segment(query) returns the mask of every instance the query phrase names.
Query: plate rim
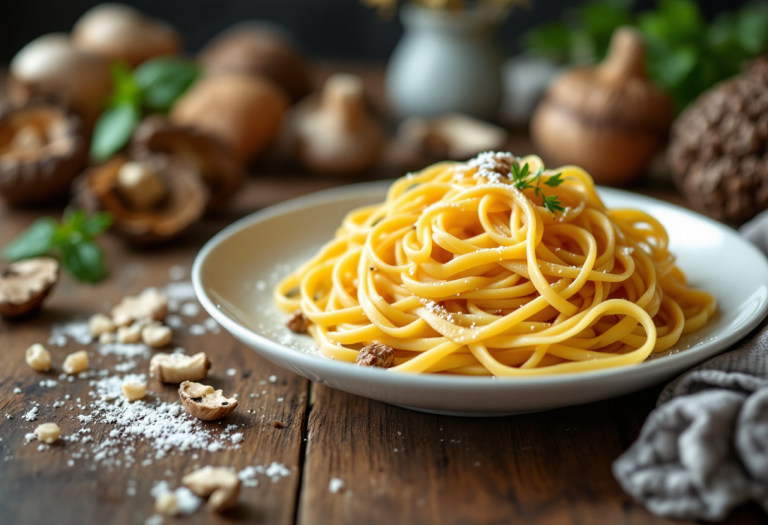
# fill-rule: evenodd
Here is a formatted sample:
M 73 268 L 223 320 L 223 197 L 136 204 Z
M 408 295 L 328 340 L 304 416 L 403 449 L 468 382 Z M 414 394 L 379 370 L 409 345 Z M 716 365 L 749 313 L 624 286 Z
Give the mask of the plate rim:
M 299 351 L 277 343 L 247 328 L 220 311 L 205 291 L 202 281 L 202 269 L 209 254 L 230 237 L 254 225 L 307 207 L 328 204 L 345 198 L 362 197 L 386 192 L 394 180 L 384 180 L 338 186 L 299 196 L 264 208 L 239 219 L 221 230 L 205 243 L 196 256 L 192 268 L 191 277 L 196 296 L 209 315 L 240 341 L 251 341 L 268 360 L 281 359 L 281 354 L 289 353 L 291 359 L 301 366 L 323 371 L 338 378 L 360 379 L 361 369 L 350 364 Z M 526 387 L 568 383 L 576 385 L 603 379 L 620 379 L 625 375 L 664 375 L 665 369 L 672 368 L 678 374 L 720 354 L 753 331 L 768 314 L 768 300 L 764 300 L 758 309 L 737 329 L 711 343 L 705 343 L 700 347 L 643 363 L 590 371 L 562 373 L 542 376 L 506 378 L 434 374 L 391 373 L 374 368 L 364 369 L 365 380 L 383 384 L 400 383 L 411 388 L 453 387 L 475 389 L 488 389 Z M 612 194 L 670 208 L 689 215 L 716 228 L 729 237 L 735 237 L 763 261 L 764 268 L 768 273 L 768 258 L 755 246 L 739 236 L 735 229 L 689 209 L 648 196 L 620 189 L 597 186 L 599 195 Z M 714 352 L 703 359 L 697 359 L 699 352 L 708 350 Z

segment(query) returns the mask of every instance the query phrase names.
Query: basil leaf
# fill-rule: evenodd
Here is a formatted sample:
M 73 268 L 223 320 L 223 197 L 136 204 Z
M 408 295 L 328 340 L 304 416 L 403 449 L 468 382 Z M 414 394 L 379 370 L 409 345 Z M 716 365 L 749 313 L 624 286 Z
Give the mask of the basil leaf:
M 75 244 L 68 244 L 61 247 L 63 266 L 78 280 L 91 283 L 100 281 L 104 277 L 106 272 L 103 263 L 103 251 L 99 246 L 90 241 L 83 241 Z
M 46 255 L 53 248 L 53 240 L 58 226 L 56 222 L 53 218 L 41 218 L 36 221 L 4 248 L 3 254 L 6 259 L 13 261 Z
M 90 238 L 92 238 L 102 233 L 108 229 L 113 222 L 113 215 L 108 212 L 100 212 L 102 213 L 97 213 L 87 218 L 83 225 L 83 233 Z
M 95 162 L 103 162 L 127 145 L 141 117 L 139 109 L 134 103 L 122 103 L 109 108 L 99 117 L 94 129 L 90 152 L 91 160 Z
M 111 64 L 111 77 L 113 85 L 113 89 L 110 101 L 110 106 L 126 104 L 133 104 L 137 106 L 140 104 L 142 97 L 142 88 L 135 79 L 131 70 L 128 65 L 122 62 L 115 62 Z
M 145 62 L 137 68 L 134 74 L 135 83 L 143 90 L 143 103 L 149 110 L 164 112 L 168 111 L 176 101 L 196 80 L 200 73 L 200 68 L 191 61 L 173 58 L 156 58 Z

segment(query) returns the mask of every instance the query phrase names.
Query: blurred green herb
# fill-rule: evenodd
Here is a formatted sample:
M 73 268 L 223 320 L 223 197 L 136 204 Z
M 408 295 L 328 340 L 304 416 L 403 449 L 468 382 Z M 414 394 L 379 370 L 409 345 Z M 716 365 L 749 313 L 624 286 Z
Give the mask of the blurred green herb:
M 177 58 L 155 58 L 145 62 L 132 72 L 124 63 L 113 63 L 112 70 L 113 91 L 106 108 L 95 125 L 90 153 L 91 161 L 102 162 L 127 145 L 144 112 L 163 113 L 168 112 L 178 98 L 195 82 L 200 73 L 199 67 L 191 61 Z
M 659 0 L 655 9 L 637 14 L 632 13 L 633 0 L 591 0 L 565 14 L 565 21 L 546 24 L 529 32 L 525 37 L 527 49 L 533 54 L 562 63 L 587 63 L 601 60 L 607 52 L 611 36 L 616 28 L 627 25 L 636 26 L 645 37 L 648 48 L 648 71 L 654 81 L 669 92 L 680 110 L 715 83 L 738 73 L 743 62 L 768 50 L 768 2 L 758 2 L 745 5 L 736 11 L 719 14 L 711 23 L 707 23 L 697 3 L 692 0 Z
M 67 210 L 61 223 L 50 217 L 45 217 L 37 220 L 5 247 L 3 254 L 6 259 L 13 261 L 42 256 L 57 256 L 66 270 L 79 281 L 88 282 L 99 282 L 106 274 L 103 259 L 103 251 L 95 241 L 96 237 L 108 229 L 112 222 L 112 215 L 108 213 L 98 213 L 88 217 L 83 210 Z

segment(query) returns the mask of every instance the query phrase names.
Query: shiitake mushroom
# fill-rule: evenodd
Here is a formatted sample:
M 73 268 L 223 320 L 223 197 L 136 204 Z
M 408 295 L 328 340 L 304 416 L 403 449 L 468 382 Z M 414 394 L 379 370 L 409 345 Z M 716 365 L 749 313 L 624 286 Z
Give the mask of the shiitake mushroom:
M 80 117 L 60 104 L 41 100 L 18 107 L 9 105 L 0 110 L 0 196 L 10 203 L 17 205 L 40 205 L 68 198 L 71 183 L 84 166 L 87 158 L 87 135 L 84 131 Z
M 106 3 L 95 6 L 84 14 L 75 24 L 72 31 L 73 44 L 78 48 L 98 55 L 110 61 L 122 61 L 133 67 L 155 56 L 174 55 L 181 51 L 183 43 L 178 31 L 165 22 L 151 18 L 130 6 L 114 3 Z
M 246 21 L 235 25 L 215 37 L 200 53 L 199 60 L 207 74 L 212 75 L 238 73 L 267 77 L 278 85 L 295 101 L 301 99 L 311 91 L 312 87 L 308 68 L 304 60 L 297 51 L 290 38 L 281 28 L 272 24 L 256 21 Z
M 245 177 L 243 166 L 233 157 L 221 141 L 207 133 L 189 126 L 176 125 L 161 116 L 152 116 L 147 118 L 137 127 L 132 140 L 131 150 L 133 158 L 144 159 L 158 153 L 169 155 L 182 162 L 186 163 L 196 171 L 208 187 L 210 194 L 208 209 L 220 209 L 226 205 L 241 185 Z
M 76 197 L 79 204 L 89 212 L 106 211 L 113 213 L 114 222 L 111 230 L 132 244 L 142 246 L 161 244 L 180 236 L 199 220 L 205 211 L 208 199 L 208 190 L 194 169 L 187 164 L 169 156 L 157 154 L 141 160 L 132 160 L 125 156 L 117 156 L 102 164 L 89 169 L 76 183 Z

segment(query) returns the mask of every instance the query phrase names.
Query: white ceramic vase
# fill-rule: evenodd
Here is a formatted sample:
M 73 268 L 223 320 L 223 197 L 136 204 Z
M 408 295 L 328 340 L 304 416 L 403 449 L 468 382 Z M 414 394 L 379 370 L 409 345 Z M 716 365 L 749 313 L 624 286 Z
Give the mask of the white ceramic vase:
M 395 110 L 402 116 L 424 116 L 454 113 L 463 113 L 487 119 L 495 119 L 502 99 L 501 54 L 494 39 L 499 19 L 482 10 L 469 10 L 458 12 L 425 9 L 412 4 L 405 4 L 400 12 L 405 32 L 390 58 L 386 81 L 388 95 Z

